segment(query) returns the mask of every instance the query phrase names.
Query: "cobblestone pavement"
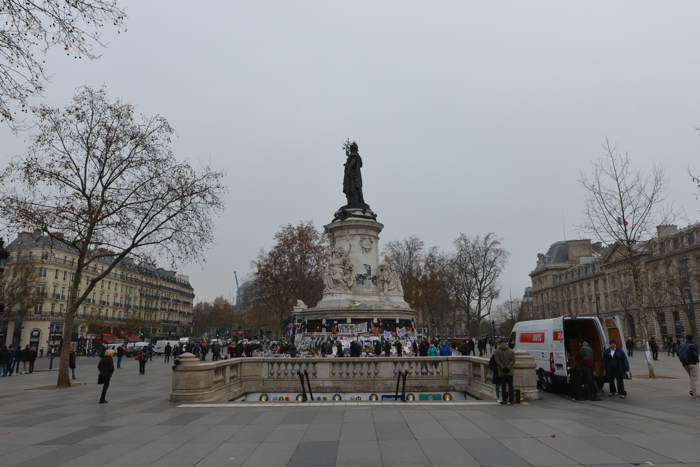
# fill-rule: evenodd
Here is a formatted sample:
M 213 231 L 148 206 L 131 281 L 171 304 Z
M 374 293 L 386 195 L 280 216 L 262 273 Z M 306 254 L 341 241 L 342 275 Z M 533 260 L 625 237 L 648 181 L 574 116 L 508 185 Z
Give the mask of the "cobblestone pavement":
M 676 359 L 661 354 L 656 373 L 667 378 L 648 380 L 639 354 L 633 360 L 634 379 L 628 382 L 628 399 L 606 399 L 599 402 L 573 402 L 564 397 L 549 394 L 541 401 L 516 406 L 414 406 L 338 407 L 277 405 L 261 408 L 180 408 L 168 402 L 171 368 L 158 359 L 148 364 L 146 376 L 138 376 L 137 362 L 129 359 L 113 378 L 107 404 L 98 405 L 97 359 L 79 358 L 76 385 L 67 391 L 46 388 L 55 382 L 56 371 L 43 371 L 0 379 L 0 466 L 13 466 L 207 466 L 426 466 L 625 465 L 700 465 L 700 400 L 691 400 L 687 393 L 687 378 Z M 38 370 L 48 369 L 46 358 L 37 365 Z

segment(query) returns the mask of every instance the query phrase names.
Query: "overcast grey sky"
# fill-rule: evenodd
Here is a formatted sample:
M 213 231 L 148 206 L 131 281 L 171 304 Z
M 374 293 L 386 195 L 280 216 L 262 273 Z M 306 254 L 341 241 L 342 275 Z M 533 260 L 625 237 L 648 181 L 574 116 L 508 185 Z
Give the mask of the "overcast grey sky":
M 459 232 L 473 234 L 498 233 L 511 255 L 502 283 L 504 295 L 520 296 L 539 253 L 564 236 L 575 238 L 582 219 L 584 193 L 576 180 L 602 152 L 600 147 L 606 135 L 630 153 L 636 166 L 648 169 L 655 160 L 664 164 L 668 177 L 668 199 L 685 214 L 681 224 L 696 220 L 700 205 L 686 171 L 689 166 L 700 170 L 700 91 L 700 2 L 612 1 L 584 2 L 540 1 L 486 2 L 446 1 L 240 1 L 124 0 L 129 16 L 127 34 L 105 34 L 108 46 L 97 61 L 77 62 L 56 53 L 48 61 L 53 78 L 45 93 L 48 103 L 65 105 L 79 85 L 107 86 L 109 94 L 133 102 L 142 113 L 165 115 L 179 133 L 174 148 L 179 157 L 225 170 L 229 191 L 226 213 L 217 221 L 216 240 L 204 265 L 185 266 L 199 300 L 234 295 L 233 271 L 244 277 L 260 248 L 268 248 L 279 225 L 309 220 L 322 227 L 345 200 L 341 191 L 343 155 L 341 146 L 347 136 L 358 141 L 364 165 L 365 198 L 385 226 L 382 242 L 414 235 L 447 250 Z M 15 136 L 0 128 L 0 164 L 24 150 L 26 134 Z

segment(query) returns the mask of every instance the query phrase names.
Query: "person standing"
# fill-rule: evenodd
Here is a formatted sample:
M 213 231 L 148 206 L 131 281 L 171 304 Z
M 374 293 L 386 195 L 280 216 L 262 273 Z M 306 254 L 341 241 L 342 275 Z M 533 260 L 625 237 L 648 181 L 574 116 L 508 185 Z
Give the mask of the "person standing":
M 167 343 L 164 349 L 164 363 L 168 363 L 170 361 L 170 357 L 172 352 L 172 348 L 170 344 L 171 343 Z
M 492 372 L 492 383 L 494 384 L 496 393 L 496 399 L 499 400 L 500 398 L 500 379 L 498 375 L 498 369 L 495 360 L 495 355 L 492 354 L 489 361 L 489 367 Z
M 609 385 L 609 397 L 613 397 L 617 393 L 620 398 L 625 398 L 627 394 L 624 387 L 624 377 L 629 369 L 629 363 L 627 357 L 623 351 L 617 348 L 616 341 L 611 340 L 609 348 L 604 351 L 603 365 Z
M 32 346 L 32 347 L 29 348 L 29 373 L 33 373 L 34 369 L 35 362 L 37 358 L 37 353 L 36 348 Z
M 22 363 L 22 374 L 28 374 L 29 372 L 29 364 L 31 357 L 31 353 L 30 349 L 28 345 L 26 345 L 24 349 L 21 350 L 20 355 L 20 359 Z
M 402 345 L 401 341 L 397 339 L 394 344 L 397 354 L 398 357 L 402 357 L 403 346 Z
M 71 371 L 73 381 L 74 380 L 76 379 L 75 373 L 76 365 L 76 355 L 75 351 L 72 347 L 71 350 L 69 354 L 69 367 Z
M 651 337 L 648 342 L 649 348 L 652 354 L 652 357 L 654 361 L 658 361 L 658 345 L 656 341 L 655 337 Z
M 11 357 L 10 376 L 13 372 L 18 375 L 20 374 L 21 354 L 21 350 L 19 345 L 15 345 L 11 350 Z
M 144 347 L 137 353 L 135 358 L 138 362 L 139 364 L 139 375 L 145 375 L 145 371 L 146 363 L 148 359 L 148 356 L 147 349 Z
M 691 398 L 698 398 L 697 386 L 699 357 L 698 352 L 698 348 L 694 341 L 694 336 L 689 334 L 686 337 L 686 342 L 680 345 L 678 352 L 678 357 L 689 376 L 689 381 L 690 385 L 689 390 L 689 394 Z
M 442 356 L 450 356 L 452 355 L 452 351 L 447 341 L 443 341 L 443 342 L 439 349 L 439 355 Z
M 0 348 L 0 371 L 3 377 L 7 376 L 9 370 L 10 352 L 8 348 L 3 344 Z
M 117 368 L 121 368 L 121 363 L 125 352 L 124 349 L 124 345 L 122 345 L 118 347 L 116 352 L 117 358 Z
M 584 389 L 584 395 L 587 400 L 597 400 L 598 389 L 593 377 L 594 363 L 594 357 L 593 350 L 585 340 L 581 342 L 579 353 L 581 360 L 581 376 Z
M 384 356 L 386 357 L 390 357 L 391 355 L 391 345 L 388 340 L 386 340 L 383 342 L 383 346 Z
M 336 345 L 336 349 L 337 349 L 336 353 L 336 357 L 343 357 L 343 347 L 341 342 L 337 340 Z
M 634 346 L 634 342 L 632 338 L 630 337 L 628 337 L 626 341 L 626 345 L 627 353 L 631 358 L 633 356 Z
M 513 351 L 505 342 L 501 341 L 498 345 L 494 355 L 495 362 L 497 368 L 501 386 L 501 405 L 512 404 L 511 400 L 513 396 L 513 369 L 515 361 L 515 355 Z
M 98 383 L 103 385 L 99 402 L 101 404 L 107 403 L 106 394 L 109 387 L 111 378 L 114 371 L 114 365 L 112 356 L 114 352 L 110 349 L 105 352 L 103 357 L 100 360 L 97 367 L 99 372 Z

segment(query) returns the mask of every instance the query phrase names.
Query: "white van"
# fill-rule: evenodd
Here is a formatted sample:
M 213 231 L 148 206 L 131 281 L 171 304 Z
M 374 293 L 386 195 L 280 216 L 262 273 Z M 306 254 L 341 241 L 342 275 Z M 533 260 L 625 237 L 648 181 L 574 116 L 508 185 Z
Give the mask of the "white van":
M 168 342 L 173 349 L 181 342 L 178 340 L 160 340 L 156 342 L 154 349 L 154 353 L 158 355 L 159 355 L 163 354 L 166 346 Z
M 518 322 L 514 325 L 510 338 L 509 345 L 515 349 L 524 350 L 532 355 L 536 363 L 539 386 L 543 389 L 550 390 L 567 384 L 579 347 L 579 340 L 583 339 L 590 344 L 594 355 L 594 376 L 601 380 L 604 376 L 603 361 L 603 352 L 611 340 L 615 340 L 619 348 L 624 350 L 624 337 L 621 324 L 617 316 L 613 316 L 600 319 L 593 317 L 566 317 Z

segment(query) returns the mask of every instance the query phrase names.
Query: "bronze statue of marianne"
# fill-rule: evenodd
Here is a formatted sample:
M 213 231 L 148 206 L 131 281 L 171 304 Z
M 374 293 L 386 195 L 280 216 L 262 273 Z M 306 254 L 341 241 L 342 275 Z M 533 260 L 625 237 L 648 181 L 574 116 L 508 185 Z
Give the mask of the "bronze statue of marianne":
M 345 163 L 343 186 L 343 191 L 346 196 L 347 202 L 345 208 L 352 208 L 367 209 L 368 205 L 364 201 L 362 190 L 362 179 L 361 174 L 362 160 L 358 152 L 358 145 L 354 142 L 350 143 L 349 140 L 343 146 L 346 153 L 347 159 Z
M 357 143 L 347 140 L 343 147 L 346 154 L 346 161 L 344 165 L 343 191 L 346 197 L 347 203 L 335 212 L 334 220 L 344 220 L 351 216 L 370 219 L 376 219 L 377 215 L 372 211 L 367 203 L 365 203 L 362 188 L 362 178 L 361 174 L 362 160 L 359 154 Z

